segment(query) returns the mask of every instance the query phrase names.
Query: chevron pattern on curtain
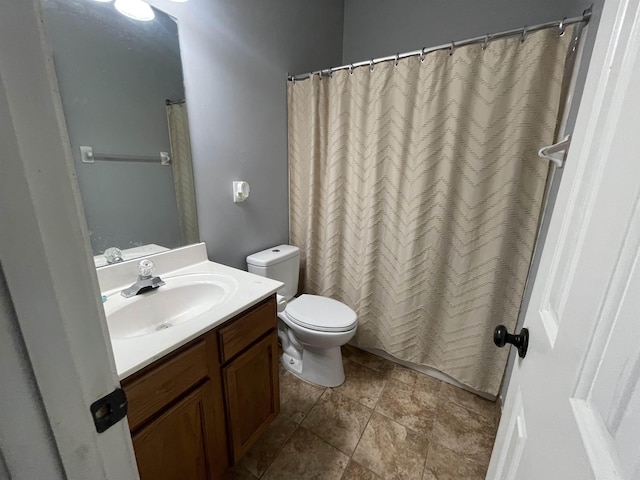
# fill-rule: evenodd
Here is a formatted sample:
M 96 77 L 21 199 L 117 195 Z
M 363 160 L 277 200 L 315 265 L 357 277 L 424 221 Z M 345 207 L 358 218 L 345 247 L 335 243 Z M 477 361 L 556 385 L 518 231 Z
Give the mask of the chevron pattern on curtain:
M 199 232 L 191 152 L 190 135 L 186 102 L 167 104 L 166 109 L 171 149 L 172 167 L 181 241 L 182 246 L 199 242 Z
M 565 60 L 572 35 L 558 36 L 556 28 L 530 34 L 523 43 L 518 37 L 492 41 L 484 51 L 479 44 L 428 54 L 422 63 L 418 57 L 377 64 L 371 72 L 367 67 L 334 72 L 331 78 L 314 77 L 288 84 L 290 204 L 290 241 L 301 248 L 304 292 L 336 297 L 356 310 L 360 318 L 355 345 L 381 349 L 399 359 L 436 368 L 470 387 L 495 396 L 499 390 L 509 351 L 492 345 L 493 328 L 502 322 L 511 330 L 517 319 L 535 241 L 549 165 L 537 157 L 537 149 L 554 141 Z

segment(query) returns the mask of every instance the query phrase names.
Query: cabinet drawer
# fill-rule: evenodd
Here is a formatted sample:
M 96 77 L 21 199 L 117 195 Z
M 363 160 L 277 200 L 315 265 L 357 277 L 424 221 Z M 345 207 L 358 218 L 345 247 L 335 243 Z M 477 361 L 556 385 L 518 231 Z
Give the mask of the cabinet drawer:
M 220 355 L 222 363 L 227 362 L 266 333 L 275 328 L 277 324 L 276 315 L 276 306 L 273 298 L 260 305 L 253 310 L 232 321 L 229 325 L 222 328 L 218 331 L 218 337 L 220 349 Z
M 204 341 L 200 341 L 186 350 L 174 356 L 158 366 L 154 366 L 151 371 L 136 378 L 129 383 L 124 381 L 123 385 L 128 401 L 128 414 L 129 426 L 131 430 L 136 429 L 139 425 L 202 379 L 208 376 L 206 348 Z

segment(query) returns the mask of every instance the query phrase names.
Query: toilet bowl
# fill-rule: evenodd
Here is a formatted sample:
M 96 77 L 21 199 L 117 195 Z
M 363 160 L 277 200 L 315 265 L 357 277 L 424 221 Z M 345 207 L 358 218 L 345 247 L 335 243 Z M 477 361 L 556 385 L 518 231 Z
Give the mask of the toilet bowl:
M 347 343 L 355 334 L 357 327 L 357 317 L 354 311 L 342 303 L 326 297 L 311 295 L 302 295 L 289 303 L 283 312 L 279 312 L 279 336 L 283 350 L 281 361 L 285 369 L 312 383 L 329 387 L 339 386 L 345 381 L 341 350 L 341 346 Z
M 281 281 L 285 284 L 278 292 L 278 334 L 282 347 L 281 362 L 284 368 L 308 382 L 327 387 L 337 387 L 345 381 L 341 349 L 355 334 L 357 329 L 357 315 L 353 310 L 343 303 L 327 297 L 304 294 L 295 299 L 294 295 L 297 289 L 299 266 L 299 248 L 288 245 L 280 245 L 246 257 L 249 272 Z

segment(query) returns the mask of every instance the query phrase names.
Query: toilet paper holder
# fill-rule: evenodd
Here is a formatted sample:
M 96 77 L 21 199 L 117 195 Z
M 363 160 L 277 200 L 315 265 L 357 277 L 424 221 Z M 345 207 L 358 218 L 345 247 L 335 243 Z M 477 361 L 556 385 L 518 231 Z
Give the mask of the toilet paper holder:
M 234 203 L 244 202 L 248 198 L 250 193 L 250 189 L 249 184 L 245 181 L 233 181 L 233 199 Z

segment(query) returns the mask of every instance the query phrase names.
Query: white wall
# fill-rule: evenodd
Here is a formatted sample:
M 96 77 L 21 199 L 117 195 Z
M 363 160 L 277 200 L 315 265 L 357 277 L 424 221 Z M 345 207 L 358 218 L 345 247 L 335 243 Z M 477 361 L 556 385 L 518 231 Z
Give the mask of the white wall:
M 269 246 L 288 241 L 288 185 L 287 150 L 286 74 L 306 71 L 340 63 L 342 48 L 343 0 L 300 0 L 193 0 L 179 5 L 165 0 L 153 0 L 153 4 L 177 18 L 189 112 L 197 203 L 201 240 L 206 242 L 210 259 L 246 269 L 245 256 Z M 252 188 L 250 197 L 245 203 L 233 204 L 231 189 L 233 180 L 247 180 Z
M 579 15 L 591 4 L 590 0 L 433 0 L 345 0 L 345 13 L 343 59 L 344 64 L 380 57 L 483 35 L 487 33 L 496 32 Z

